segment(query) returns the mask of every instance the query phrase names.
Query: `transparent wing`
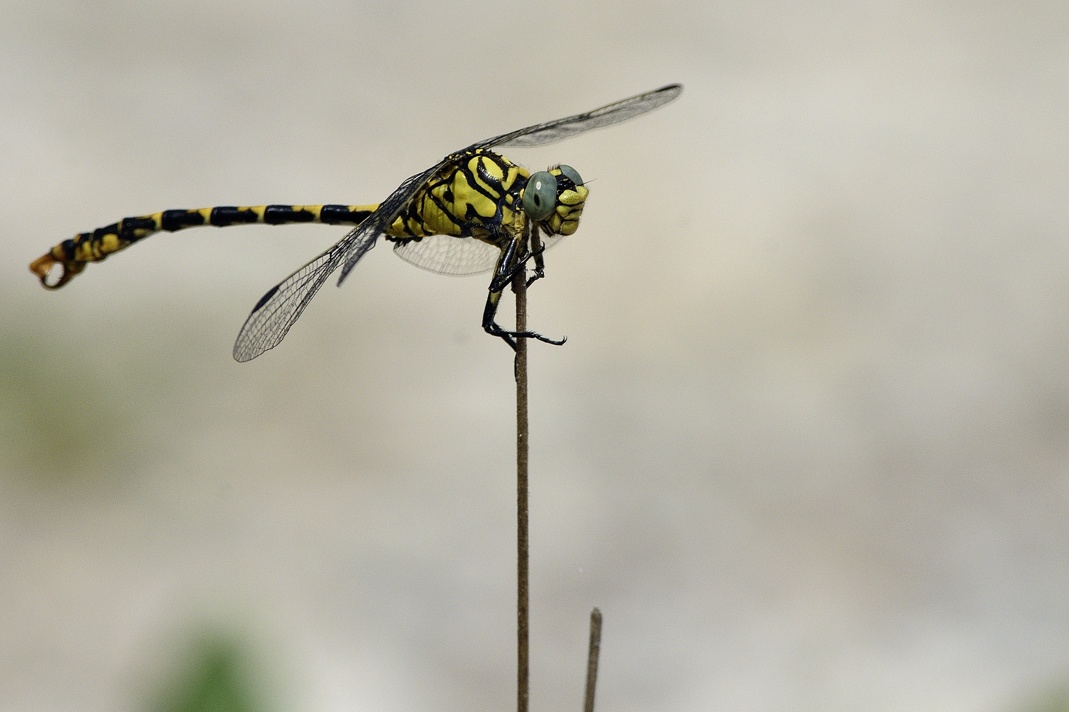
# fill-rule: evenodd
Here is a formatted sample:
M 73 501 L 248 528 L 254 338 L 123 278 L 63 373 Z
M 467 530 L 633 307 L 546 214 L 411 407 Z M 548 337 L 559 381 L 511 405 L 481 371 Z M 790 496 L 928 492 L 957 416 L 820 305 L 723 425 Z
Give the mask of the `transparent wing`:
M 374 213 L 331 248 L 298 270 L 266 293 L 255 306 L 240 331 L 233 349 L 233 357 L 240 362 L 250 361 L 280 343 L 315 295 L 334 271 L 344 265 L 339 281 L 339 285 L 362 257 L 370 250 L 407 201 L 441 164 L 438 164 L 404 181 L 378 208 Z
M 488 148 L 496 146 L 519 147 L 529 147 L 542 145 L 562 140 L 586 131 L 622 122 L 659 107 L 677 98 L 682 91 L 682 84 L 671 84 L 656 90 L 625 99 L 591 111 L 531 126 L 494 137 L 475 144 L 470 148 Z
M 418 174 L 412 176 L 407 179 L 389 196 L 381 203 L 373 216 L 352 231 L 346 239 L 353 238 L 355 243 L 363 241 L 355 237 L 366 230 L 375 232 L 375 238 L 384 233 L 386 229 L 394 220 L 403 207 L 411 198 L 427 181 L 435 173 L 448 161 L 448 157 L 435 165 Z M 344 266 L 338 282 L 339 287 L 368 247 L 363 250 L 344 259 Z
M 394 253 L 411 264 L 433 272 L 452 275 L 468 275 L 488 271 L 495 266 L 501 253 L 500 249 L 492 245 L 473 238 L 460 238 L 449 236 L 438 235 L 423 238 L 418 241 L 414 239 L 396 243 L 394 247 Z
M 367 229 L 361 224 L 338 243 L 291 275 L 266 293 L 255 306 L 240 331 L 233 349 L 233 357 L 240 362 L 249 361 L 279 344 L 330 275 L 344 262 L 354 263 L 374 246 L 381 231 Z

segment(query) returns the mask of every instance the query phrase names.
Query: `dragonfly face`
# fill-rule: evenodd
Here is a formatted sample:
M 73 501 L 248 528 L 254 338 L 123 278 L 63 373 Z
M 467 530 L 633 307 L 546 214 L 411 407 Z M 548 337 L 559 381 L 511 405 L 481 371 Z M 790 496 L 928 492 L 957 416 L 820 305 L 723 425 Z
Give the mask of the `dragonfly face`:
M 525 213 L 533 220 L 548 234 L 565 236 L 573 234 L 576 230 L 589 192 L 577 171 L 569 165 L 559 165 L 542 172 L 535 173 L 528 180 L 522 195 L 522 200 Z

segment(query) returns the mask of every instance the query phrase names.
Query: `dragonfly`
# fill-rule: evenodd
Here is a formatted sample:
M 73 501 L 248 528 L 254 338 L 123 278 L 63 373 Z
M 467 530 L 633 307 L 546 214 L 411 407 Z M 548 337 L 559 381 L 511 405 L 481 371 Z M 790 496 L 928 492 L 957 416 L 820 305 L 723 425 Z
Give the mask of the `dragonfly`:
M 340 268 L 339 285 L 381 237 L 392 243 L 395 253 L 408 262 L 437 273 L 459 275 L 493 271 L 482 319 L 483 330 L 516 348 L 518 338 L 529 338 L 556 345 L 565 343 L 531 331 L 510 331 L 497 324 L 495 317 L 503 291 L 521 271 L 527 279 L 528 263 L 534 262 L 527 285 L 544 276 L 544 249 L 576 231 L 590 190 L 573 167 L 561 163 L 534 174 L 491 149 L 502 147 L 527 148 L 556 142 L 590 130 L 622 122 L 662 106 L 680 96 L 682 85 L 672 84 L 585 112 L 501 134 L 456 151 L 422 172 L 408 178 L 381 203 L 368 205 L 293 205 L 229 206 L 170 210 L 134 217 L 68 238 L 31 263 L 30 269 L 47 289 L 58 289 L 82 272 L 88 263 L 98 262 L 154 234 L 202 226 L 225 226 L 257 223 L 273 225 L 312 223 L 353 226 L 345 237 L 272 288 L 255 305 L 234 342 L 233 357 L 240 362 L 249 361 L 279 344 L 329 277 Z

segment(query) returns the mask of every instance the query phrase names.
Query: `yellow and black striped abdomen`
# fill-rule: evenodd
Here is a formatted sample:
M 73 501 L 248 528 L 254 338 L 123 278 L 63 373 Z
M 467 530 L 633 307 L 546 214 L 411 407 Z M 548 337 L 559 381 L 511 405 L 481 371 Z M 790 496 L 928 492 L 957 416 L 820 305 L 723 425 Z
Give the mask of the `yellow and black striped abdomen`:
M 197 226 L 226 226 L 257 223 L 275 225 L 302 223 L 317 223 L 347 225 L 358 225 L 373 213 L 377 205 L 353 206 L 328 204 L 314 205 L 221 206 L 197 209 L 174 209 L 141 216 L 129 217 L 90 232 L 79 234 L 58 244 L 31 264 L 31 270 L 40 277 L 43 285 L 49 288 L 58 288 L 82 271 L 87 263 L 100 261 L 132 244 L 161 231 L 173 232 Z M 62 267 L 62 274 L 51 275 L 56 266 Z M 47 281 L 50 276 L 55 280 L 51 284 Z
M 529 176 L 528 170 L 485 148 L 450 155 L 442 162 L 441 168 L 413 195 L 386 232 L 390 238 L 423 237 L 434 235 L 446 235 L 458 237 L 472 237 L 496 244 L 502 238 L 500 226 L 513 224 L 520 212 L 519 196 Z

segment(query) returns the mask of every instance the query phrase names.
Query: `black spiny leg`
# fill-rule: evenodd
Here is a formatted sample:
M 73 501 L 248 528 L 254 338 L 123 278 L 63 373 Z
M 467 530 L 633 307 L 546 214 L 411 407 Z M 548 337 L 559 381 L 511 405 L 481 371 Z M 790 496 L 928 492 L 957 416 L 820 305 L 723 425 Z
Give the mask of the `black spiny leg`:
M 502 292 L 500 291 L 491 291 L 489 295 L 485 306 L 482 325 L 484 329 L 488 334 L 502 338 L 514 351 L 518 348 L 514 337 L 515 333 L 502 329 L 494 320 L 495 316 Z
M 544 277 L 544 265 L 543 254 L 547 246 L 541 242 L 540 233 L 537 227 L 535 227 L 531 239 L 531 246 L 532 250 L 531 255 L 534 259 L 535 266 L 532 275 L 527 281 L 526 287 L 530 287 L 536 281 Z
M 499 326 L 494 319 L 503 291 L 518 271 L 524 268 L 529 255 L 521 259 L 516 259 L 517 241 L 511 241 L 503 251 L 489 289 L 490 293 L 485 306 L 482 325 L 487 333 L 501 338 L 515 351 L 517 338 L 531 338 L 553 345 L 564 345 L 566 337 L 559 340 L 552 339 L 532 331 L 508 331 Z M 541 249 L 536 256 L 536 278 L 541 276 Z

